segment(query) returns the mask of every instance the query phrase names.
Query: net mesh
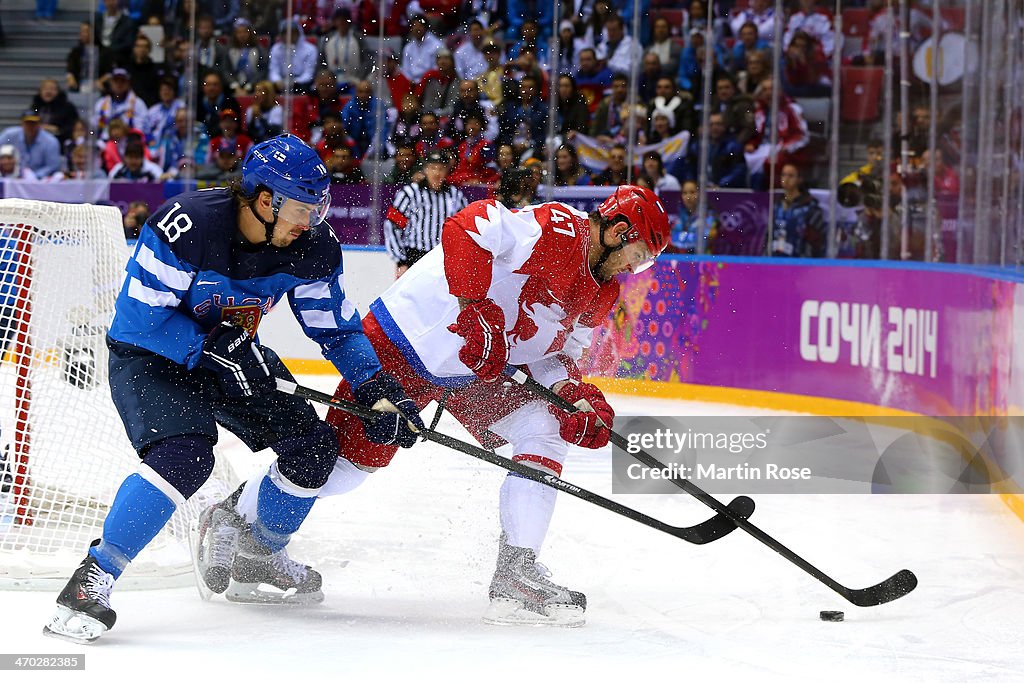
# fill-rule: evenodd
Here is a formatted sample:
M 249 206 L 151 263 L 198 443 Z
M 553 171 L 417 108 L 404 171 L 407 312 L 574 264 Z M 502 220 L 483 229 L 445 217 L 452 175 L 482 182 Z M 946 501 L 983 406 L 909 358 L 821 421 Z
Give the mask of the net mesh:
M 123 479 L 137 469 L 139 460 L 129 442 L 109 393 L 105 337 L 129 254 L 117 208 L 8 199 L 0 201 L 0 433 L 0 588 L 47 588 L 64 583 L 92 540 L 99 537 L 108 507 Z M 178 509 L 165 528 L 129 567 L 119 585 L 153 586 L 182 584 L 192 580 L 187 538 L 190 524 L 204 507 L 227 496 L 237 479 L 221 457 L 213 475 L 200 491 Z

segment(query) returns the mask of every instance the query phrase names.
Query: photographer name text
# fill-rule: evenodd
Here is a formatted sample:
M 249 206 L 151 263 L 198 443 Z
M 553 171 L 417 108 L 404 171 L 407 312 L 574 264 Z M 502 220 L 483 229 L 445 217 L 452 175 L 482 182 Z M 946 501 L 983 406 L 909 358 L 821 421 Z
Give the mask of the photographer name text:
M 626 467 L 626 476 L 635 481 L 679 479 L 691 479 L 713 481 L 769 480 L 810 480 L 813 476 L 810 467 L 786 467 L 771 463 L 763 465 L 742 464 L 730 466 L 707 464 L 686 465 L 682 464 L 669 464 L 662 468 L 651 468 L 638 463 L 632 463 Z

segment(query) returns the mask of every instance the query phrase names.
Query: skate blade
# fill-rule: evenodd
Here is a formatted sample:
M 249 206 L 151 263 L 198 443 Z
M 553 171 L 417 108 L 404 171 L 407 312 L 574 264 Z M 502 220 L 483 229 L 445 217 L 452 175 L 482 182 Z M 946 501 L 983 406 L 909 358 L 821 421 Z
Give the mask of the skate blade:
M 250 583 L 242 583 L 232 580 L 225 594 L 227 601 L 244 604 L 287 605 L 303 606 L 323 603 L 324 595 L 322 591 L 318 591 L 307 593 L 299 593 L 293 588 L 286 591 L 282 591 L 268 584 Z
M 190 529 L 190 549 L 196 586 L 202 600 L 209 601 L 213 595 L 223 593 L 229 585 L 230 573 L 228 567 L 209 567 L 204 571 L 201 566 L 203 557 L 209 550 L 202 541 L 202 534 L 199 528 L 202 522 L 200 517 Z M 237 543 L 237 535 L 234 542 Z
M 506 598 L 493 598 L 483 616 L 483 621 L 488 624 L 495 625 L 512 625 L 553 626 L 567 628 L 575 628 L 585 625 L 585 610 L 579 606 L 571 605 L 551 605 L 539 608 L 543 611 L 536 611 L 528 608 L 522 601 Z
M 107 631 L 106 626 L 94 618 L 85 614 L 74 611 L 62 605 L 58 605 L 56 613 L 51 617 L 50 622 L 43 627 L 42 633 L 47 636 L 76 643 L 85 644 L 92 643 Z
M 199 566 L 199 561 L 201 549 L 201 545 L 200 536 L 198 528 L 198 519 L 190 527 L 189 533 L 191 557 L 194 571 L 194 578 L 198 593 L 203 601 L 207 601 L 211 600 L 213 593 L 205 583 L 202 572 Z

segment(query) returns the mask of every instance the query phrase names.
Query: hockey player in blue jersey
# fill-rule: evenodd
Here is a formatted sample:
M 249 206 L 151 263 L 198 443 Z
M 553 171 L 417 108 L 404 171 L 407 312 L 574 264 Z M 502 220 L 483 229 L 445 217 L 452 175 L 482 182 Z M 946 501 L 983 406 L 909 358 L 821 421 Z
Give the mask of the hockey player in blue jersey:
M 411 447 L 422 424 L 415 407 L 395 380 L 383 372 L 374 351 L 362 332 L 360 315 L 345 297 L 341 248 L 324 218 L 329 207 L 328 175 L 316 152 L 295 136 L 283 135 L 254 146 L 244 160 L 241 179 L 232 186 L 186 193 L 169 200 L 146 222 L 128 267 L 108 335 L 110 389 L 130 440 L 142 459 L 140 469 L 122 482 L 108 513 L 101 533 L 57 600 L 57 610 L 43 632 L 79 642 L 93 641 L 114 625 L 116 615 L 110 605 L 111 588 L 129 563 L 159 532 L 176 508 L 196 492 L 212 472 L 218 423 L 235 434 L 253 451 L 271 447 L 278 457 L 258 485 L 255 520 L 240 523 L 232 550 L 239 556 L 232 571 L 242 571 L 255 583 L 277 583 L 279 588 L 319 594 L 319 576 L 288 558 L 283 548 L 303 521 L 338 461 L 338 438 L 306 401 L 276 390 L 275 377 L 292 378 L 276 354 L 254 340 L 259 321 L 285 296 L 304 331 L 355 388 L 356 400 L 391 413 L 363 426 L 372 441 Z

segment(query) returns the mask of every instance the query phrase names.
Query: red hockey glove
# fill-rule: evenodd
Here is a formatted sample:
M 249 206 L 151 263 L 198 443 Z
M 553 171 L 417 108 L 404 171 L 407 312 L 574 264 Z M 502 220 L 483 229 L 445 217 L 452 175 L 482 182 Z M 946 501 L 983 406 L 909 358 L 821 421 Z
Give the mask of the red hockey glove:
M 553 405 L 549 406 L 549 412 L 558 419 L 560 426 L 559 433 L 562 439 L 585 448 L 594 449 L 601 448 L 608 443 L 614 418 L 614 412 L 597 386 L 591 384 L 567 382 L 558 392 L 559 396 L 580 408 L 577 412 L 568 413 Z
M 492 382 L 501 376 L 509 359 L 509 346 L 505 328 L 505 319 L 501 308 L 488 298 L 467 305 L 460 313 L 455 324 L 449 325 L 448 330 L 464 338 L 465 342 L 459 352 L 459 359 L 479 377 L 486 382 Z

